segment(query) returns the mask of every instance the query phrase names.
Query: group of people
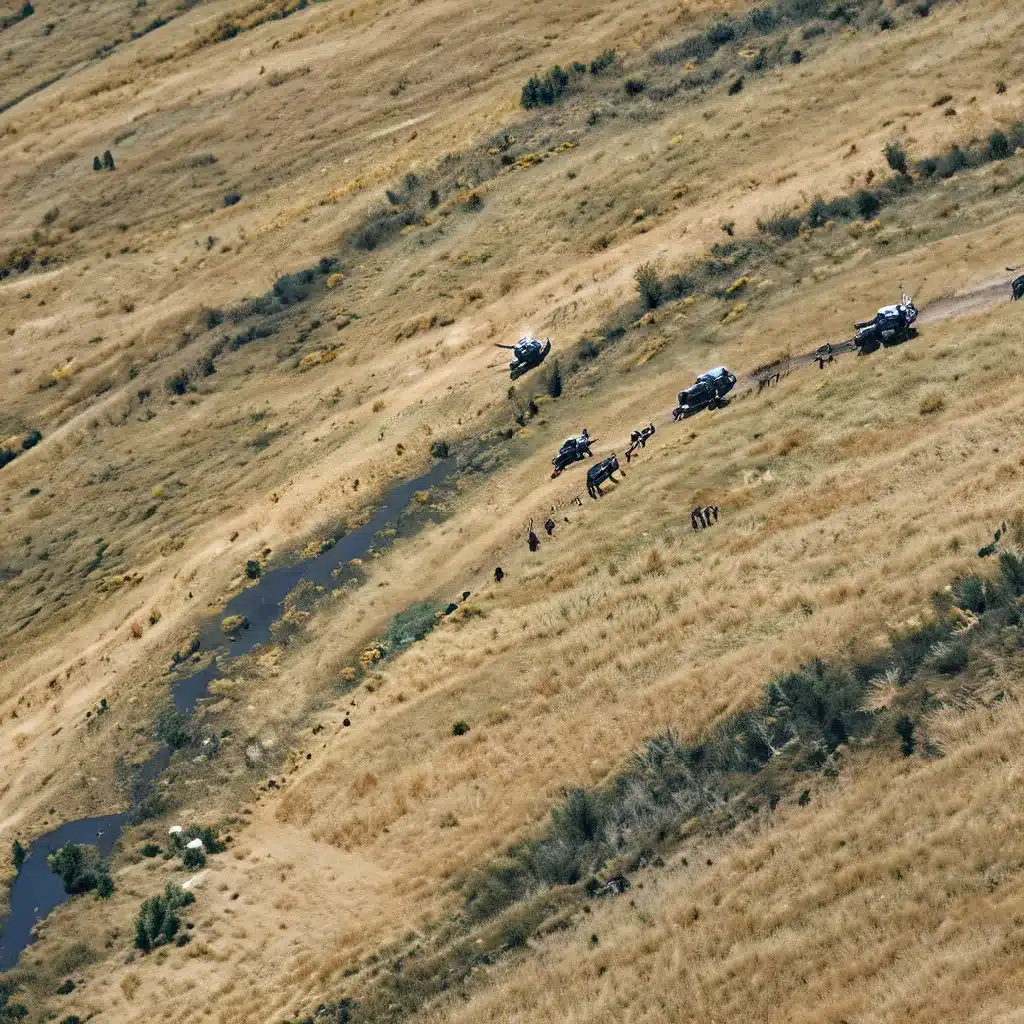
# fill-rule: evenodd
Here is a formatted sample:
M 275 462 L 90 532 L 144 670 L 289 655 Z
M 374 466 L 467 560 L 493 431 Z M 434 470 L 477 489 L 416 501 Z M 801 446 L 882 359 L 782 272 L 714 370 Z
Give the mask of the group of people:
M 691 522 L 694 532 L 711 526 L 713 522 L 717 523 L 719 516 L 719 506 L 706 506 L 702 508 L 698 506 L 691 511 Z

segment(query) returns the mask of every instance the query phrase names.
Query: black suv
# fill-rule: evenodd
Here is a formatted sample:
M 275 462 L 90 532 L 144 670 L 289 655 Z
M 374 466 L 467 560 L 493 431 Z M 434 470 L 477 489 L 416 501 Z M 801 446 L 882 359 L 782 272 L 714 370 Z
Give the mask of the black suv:
M 732 390 L 738 379 L 726 367 L 718 367 L 701 375 L 692 386 L 678 394 L 678 406 L 673 412 L 674 419 L 686 418 L 708 408 L 712 409 L 726 404 L 724 396 Z

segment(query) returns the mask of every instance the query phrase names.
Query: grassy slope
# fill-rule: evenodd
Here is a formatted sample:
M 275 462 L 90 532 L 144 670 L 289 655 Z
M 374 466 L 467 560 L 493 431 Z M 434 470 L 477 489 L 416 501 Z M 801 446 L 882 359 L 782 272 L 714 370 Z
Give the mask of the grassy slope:
M 888 248 L 844 231 L 796 244 L 750 315 L 722 329 L 716 301 L 669 311 L 606 358 L 531 426 L 526 457 L 462 498 L 449 521 L 375 566 L 369 586 L 312 624 L 308 642 L 250 678 L 252 712 L 232 711 L 252 733 L 273 734 L 300 692 L 317 692 L 338 670 L 338 659 L 430 583 L 442 593 L 472 588 L 485 615 L 436 632 L 356 697 L 355 729 L 338 727 L 340 708 L 325 715 L 329 728 L 280 797 L 263 800 L 237 854 L 216 863 L 202 901 L 201 929 L 209 955 L 172 954 L 173 974 L 155 960 L 110 973 L 74 998 L 128 1020 L 159 993 L 169 1019 L 191 1019 L 200 1003 L 231 1020 L 262 1020 L 315 1002 L 361 956 L 452 905 L 444 883 L 538 825 L 565 785 L 599 781 L 656 726 L 675 721 L 689 733 L 750 698 L 766 676 L 811 655 L 838 652 L 913 613 L 924 594 L 967 560 L 948 546 L 957 536 L 969 553 L 1005 514 L 1019 486 L 1019 403 L 1007 382 L 1018 328 L 1012 307 L 931 327 L 911 346 L 787 379 L 778 392 L 738 399 L 730 410 L 662 431 L 620 488 L 577 514 L 530 560 L 520 525 L 577 489 L 571 477 L 543 483 L 552 442 L 583 424 L 611 444 L 670 401 L 680 383 L 713 362 L 751 368 L 788 346 L 847 336 L 851 319 L 890 297 L 894 282 L 923 279 L 919 298 L 999 275 L 1020 233 L 1002 198 L 981 200 L 995 179 L 1018 172 L 1019 159 L 949 185 L 922 205 L 885 215 Z M 397 393 L 400 403 L 439 394 L 448 380 L 469 379 L 461 416 L 498 402 L 488 332 L 514 333 L 538 309 L 566 309 L 559 331 L 592 323 L 628 285 L 633 262 L 653 252 L 678 258 L 721 236 L 716 222 L 728 210 L 741 230 L 785 198 L 842 188 L 850 175 L 878 167 L 888 118 L 907 110 L 915 150 L 929 151 L 952 131 L 980 130 L 1014 103 L 989 87 L 1014 58 L 1001 11 L 941 11 L 906 35 L 848 40 L 817 61 L 753 84 L 737 101 L 715 94 L 706 110 L 684 107 L 651 129 L 624 116 L 570 154 L 502 182 L 477 220 L 463 222 L 446 251 L 493 254 L 464 274 L 408 244 L 366 262 L 358 281 L 363 308 L 385 310 L 365 335 L 384 339 L 442 288 L 484 287 L 483 311 L 468 301 L 454 330 L 378 351 L 360 366 L 399 382 L 410 350 L 429 362 Z M 323 493 L 325 516 L 346 505 L 331 478 L 378 429 L 369 412 L 353 403 L 357 429 L 312 470 L 304 469 L 321 416 L 285 458 L 273 455 L 242 478 L 213 462 L 239 428 L 225 417 L 265 397 L 238 369 L 187 413 L 208 447 L 194 449 L 197 470 L 182 504 L 161 527 L 197 537 L 242 521 L 209 487 L 228 475 L 252 525 L 246 543 L 280 542 L 310 527 L 302 510 Z M 211 563 L 188 584 L 212 601 L 241 553 L 199 540 L 156 573 L 145 598 L 113 598 L 107 628 L 154 600 L 166 610 L 165 639 L 190 611 L 166 583 L 171 572 Z M 676 901 L 668 900 L 648 933 L 611 907 L 608 928 L 621 934 L 621 961 L 609 961 L 619 999 L 635 999 L 625 967 L 673 950 L 653 929 L 668 928 Z M 165 867 L 126 868 L 121 898 L 98 918 L 92 904 L 68 907 L 54 922 L 43 953 L 84 919 L 96 932 L 120 924 Z M 102 684 L 127 697 L 144 676 L 146 661 L 121 636 L 107 679 L 86 667 L 81 704 Z M 273 369 L 275 414 L 289 421 L 312 415 L 310 378 Z M 150 464 L 179 450 L 178 418 L 156 435 L 103 433 L 108 445 L 145 444 Z M 42 447 L 3 472 L 12 497 L 58 458 Z M 942 88 L 977 97 L 965 130 L 928 106 Z M 725 510 L 721 527 L 695 539 L 687 512 L 697 497 L 713 498 Z M 586 185 L 591 196 L 615 198 L 626 216 L 608 226 L 576 213 Z M 865 767 L 832 798 L 863 817 L 875 776 Z M 917 69 L 863 103 L 867 71 L 887 60 Z M 541 1014 L 532 960 L 500 990 Z M 268 284 L 253 274 L 253 245 L 219 280 L 256 292 Z M 20 761 L 22 785 L 5 793 L 5 814 L 30 808 L 39 779 Z M 672 877 L 661 886 L 737 888 L 717 855 L 713 878 Z M 138 502 L 154 482 L 128 461 L 130 487 L 107 504 Z M 19 717 L 24 756 L 59 752 Z M 544 971 L 574 970 L 572 941 L 545 954 Z M 317 379 L 320 389 L 354 386 L 349 368 L 330 364 Z M 97 619 L 68 635 L 66 658 L 97 636 Z M 409 433 L 446 422 L 443 402 L 412 420 Z M 691 938 L 700 956 L 725 938 L 707 923 Z M 793 927 L 811 943 L 825 940 L 809 909 Z M 912 770 L 915 786 L 952 769 L 950 759 Z M 125 969 L 138 974 L 143 986 L 130 1002 L 116 988 Z M 263 494 L 289 479 L 297 481 L 280 512 Z M 612 227 L 616 249 L 590 256 L 591 237 Z M 152 556 L 150 531 L 139 529 L 130 564 Z M 946 409 L 922 417 L 919 400 L 938 389 Z M 946 49 L 942 79 L 915 64 Z M 58 660 L 49 651 L 35 662 L 40 683 Z M 485 581 L 498 561 L 510 575 L 500 589 Z M 381 445 L 375 456 L 380 477 L 396 469 Z M 457 717 L 474 723 L 466 738 L 449 737 Z M 678 133 L 703 139 L 699 147 L 668 146 Z M 11 675 L 8 702 L 32 689 Z M 635 205 L 660 211 L 631 228 Z M 572 269 L 552 275 L 547 268 L 571 257 Z M 756 856 L 756 837 L 732 856 Z M 862 155 L 840 162 L 854 138 Z M 492 1013 L 487 997 L 468 1013 Z M 841 116 L 844 137 L 825 130 Z M 820 849 L 819 831 L 799 848 Z M 710 980 L 709 1007 L 723 1006 Z M 284 239 L 302 234 L 285 219 Z M 66 458 L 61 472 L 86 472 Z

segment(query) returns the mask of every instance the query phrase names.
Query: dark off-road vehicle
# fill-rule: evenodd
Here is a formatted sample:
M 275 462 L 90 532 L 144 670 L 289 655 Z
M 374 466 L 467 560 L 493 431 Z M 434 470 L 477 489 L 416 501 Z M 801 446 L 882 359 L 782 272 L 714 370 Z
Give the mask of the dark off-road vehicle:
M 853 344 L 863 353 L 873 351 L 881 345 L 899 344 L 914 335 L 913 325 L 917 319 L 918 311 L 910 297 L 904 294 L 900 303 L 880 308 L 872 320 L 855 323 L 857 331 Z
M 737 377 L 725 367 L 718 367 L 703 374 L 688 388 L 677 395 L 678 405 L 673 411 L 673 416 L 677 420 L 691 416 L 705 409 L 713 409 L 727 404 L 725 397 L 736 385 Z
M 583 429 L 581 435 L 568 438 L 561 447 L 552 462 L 554 469 L 551 477 L 556 477 L 566 468 L 570 465 L 585 458 L 592 457 L 591 445 L 592 441 L 587 430 Z
M 1012 299 L 1016 301 L 1024 298 L 1024 273 L 1016 278 L 1011 282 L 1012 294 Z
M 515 345 L 509 345 L 497 344 L 496 347 L 512 350 L 515 356 L 509 364 L 510 378 L 516 380 L 531 369 L 540 365 L 552 349 L 550 340 L 541 341 L 528 336 L 519 340 Z

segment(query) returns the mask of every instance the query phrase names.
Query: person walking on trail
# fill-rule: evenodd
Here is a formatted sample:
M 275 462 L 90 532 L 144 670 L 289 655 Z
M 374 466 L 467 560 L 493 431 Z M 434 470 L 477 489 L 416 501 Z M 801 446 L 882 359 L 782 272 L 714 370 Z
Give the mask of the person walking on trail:
M 528 544 L 531 552 L 536 552 L 538 549 L 540 544 L 540 540 L 534 531 L 531 524 L 528 535 Z
M 544 527 L 549 537 L 552 536 L 556 525 L 553 519 L 549 517 L 544 524 Z
M 497 583 L 501 583 L 502 579 L 503 579 L 505 574 L 499 565 L 494 571 L 494 578 Z
M 692 509 L 691 516 L 691 522 L 693 529 L 695 532 L 706 527 L 707 524 L 702 509 L 699 507 Z

